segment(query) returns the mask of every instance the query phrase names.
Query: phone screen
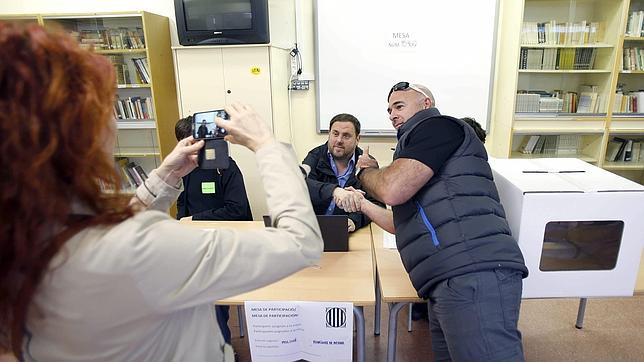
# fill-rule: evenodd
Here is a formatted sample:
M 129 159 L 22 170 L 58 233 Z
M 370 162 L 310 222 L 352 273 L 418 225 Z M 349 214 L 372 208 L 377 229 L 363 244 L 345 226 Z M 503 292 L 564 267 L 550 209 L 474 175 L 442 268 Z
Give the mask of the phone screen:
M 219 117 L 225 120 L 229 120 L 228 114 L 223 110 L 215 110 L 211 111 L 194 113 L 193 118 L 193 137 L 196 139 L 209 139 L 222 138 L 226 135 L 226 131 L 222 127 L 216 127 L 215 118 Z

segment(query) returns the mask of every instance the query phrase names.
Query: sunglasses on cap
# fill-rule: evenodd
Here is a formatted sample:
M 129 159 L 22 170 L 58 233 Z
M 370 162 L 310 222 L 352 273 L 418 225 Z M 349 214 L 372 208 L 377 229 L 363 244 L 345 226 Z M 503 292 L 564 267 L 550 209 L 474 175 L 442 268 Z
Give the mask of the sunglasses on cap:
M 427 98 L 430 98 L 424 91 L 414 85 L 409 83 L 410 82 L 397 82 L 390 90 L 387 99 L 388 100 L 393 92 L 396 91 L 404 91 L 410 89 L 414 90 L 420 93 Z

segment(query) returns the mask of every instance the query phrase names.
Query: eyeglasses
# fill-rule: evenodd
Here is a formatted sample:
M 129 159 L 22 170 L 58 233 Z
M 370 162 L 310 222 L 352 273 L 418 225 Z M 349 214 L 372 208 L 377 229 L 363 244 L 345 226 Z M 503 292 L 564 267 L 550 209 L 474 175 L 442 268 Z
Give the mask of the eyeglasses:
M 427 98 L 430 98 L 424 91 L 412 84 L 411 83 L 402 81 L 404 82 L 399 82 L 394 85 L 390 90 L 387 98 L 389 101 L 389 99 L 391 95 L 394 91 L 404 91 L 410 89 L 414 90 L 418 92 Z

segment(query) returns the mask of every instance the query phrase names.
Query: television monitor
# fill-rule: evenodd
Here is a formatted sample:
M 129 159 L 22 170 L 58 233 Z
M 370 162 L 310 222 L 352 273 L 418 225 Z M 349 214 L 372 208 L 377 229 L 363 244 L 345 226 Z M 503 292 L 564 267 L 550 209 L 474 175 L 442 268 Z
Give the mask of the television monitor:
M 256 44 L 265 44 L 270 42 L 268 19 L 268 0 L 174 0 L 177 30 L 180 44 L 188 46 L 193 45 Z

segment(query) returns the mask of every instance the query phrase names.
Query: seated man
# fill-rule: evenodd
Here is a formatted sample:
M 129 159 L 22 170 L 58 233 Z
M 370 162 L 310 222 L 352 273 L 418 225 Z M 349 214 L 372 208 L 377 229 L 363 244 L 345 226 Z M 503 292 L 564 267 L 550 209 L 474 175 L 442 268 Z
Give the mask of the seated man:
M 242 173 L 232 158 L 229 159 L 229 168 L 224 170 L 218 169 L 214 170 L 196 168 L 190 173 L 182 178 L 184 190 L 177 199 L 177 219 L 188 218 L 195 220 L 208 220 L 237 221 L 252 220 L 252 215 L 244 184 Z M 229 306 L 222 306 L 216 305 L 215 309 L 218 323 L 226 342 L 231 344 L 231 333 L 227 324 L 229 317 Z M 188 137 L 192 135 L 192 117 L 186 117 L 178 121 L 175 126 L 175 135 L 178 141 Z
M 205 170 L 197 168 L 183 178 L 184 191 L 180 195 L 177 201 L 177 218 L 190 217 L 194 220 L 218 220 L 235 221 L 252 220 L 252 215 L 244 184 L 243 176 L 240 170 L 232 158 L 229 158 L 230 165 L 228 169 Z M 178 141 L 192 135 L 192 117 L 186 117 L 178 121 L 175 126 L 175 134 Z
M 337 114 L 330 121 L 328 142 L 311 150 L 302 162 L 311 168 L 306 180 L 311 200 L 315 213 L 319 215 L 348 215 L 348 226 L 350 233 L 368 224 L 371 220 L 361 212 L 352 212 L 348 213 L 336 206 L 338 200 L 355 197 L 350 190 L 360 189 L 361 185 L 355 176 L 355 165 L 362 151 L 357 145 L 360 138 L 360 123 L 357 118 L 349 114 Z M 366 195 L 368 199 L 379 205 L 385 206 L 379 202 Z M 355 202 L 361 202 L 358 198 Z

